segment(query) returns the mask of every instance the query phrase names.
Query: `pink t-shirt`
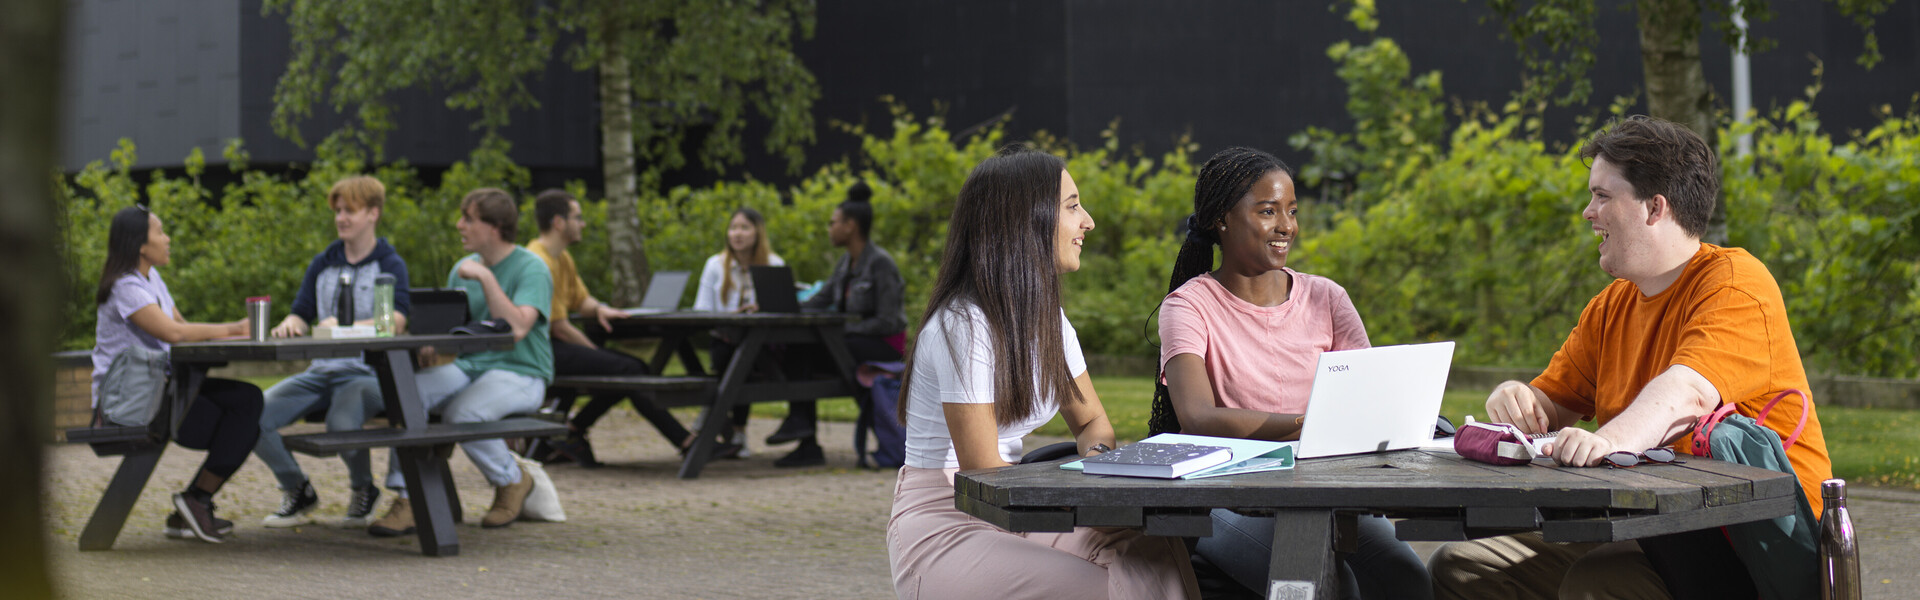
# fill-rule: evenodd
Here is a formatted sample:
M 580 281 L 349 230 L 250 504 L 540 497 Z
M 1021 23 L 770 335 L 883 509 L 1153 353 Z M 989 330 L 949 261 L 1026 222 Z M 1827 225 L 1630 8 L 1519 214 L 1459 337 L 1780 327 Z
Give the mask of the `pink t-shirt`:
M 1203 358 L 1217 406 L 1294 414 L 1304 413 L 1310 396 L 1312 378 L 1321 352 L 1371 347 L 1365 328 L 1345 289 L 1328 278 L 1284 270 L 1293 279 L 1289 299 L 1276 307 L 1261 307 L 1234 296 L 1209 274 L 1197 276 L 1167 296 L 1160 308 L 1161 370 L 1173 356 L 1191 353 Z

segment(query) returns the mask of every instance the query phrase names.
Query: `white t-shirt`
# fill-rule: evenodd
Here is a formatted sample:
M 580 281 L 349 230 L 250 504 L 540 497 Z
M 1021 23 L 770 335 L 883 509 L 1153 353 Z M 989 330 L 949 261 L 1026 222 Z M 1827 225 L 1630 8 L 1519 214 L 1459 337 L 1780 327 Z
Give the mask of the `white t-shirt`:
M 959 462 L 944 415 L 943 403 L 993 404 L 993 381 L 995 362 L 984 314 L 972 303 L 957 303 L 952 307 L 938 312 L 922 327 L 914 347 L 915 355 L 907 412 L 905 465 L 918 468 L 959 468 Z M 998 427 L 1000 454 L 1009 463 L 1016 462 L 1023 451 L 1021 438 L 1051 420 L 1058 410 L 1057 399 L 1047 397 L 1037 399 L 1032 415 L 1024 421 Z M 1061 318 L 1062 343 L 1070 376 L 1077 377 L 1086 372 L 1086 362 L 1075 331 L 1063 312 Z M 954 311 L 962 306 L 970 316 L 970 324 L 956 317 Z M 955 356 L 953 350 L 965 351 L 966 356 Z
M 742 304 L 757 304 L 748 266 L 742 263 L 735 263 L 732 279 L 733 286 L 730 294 L 722 297 L 721 290 L 724 271 L 725 252 L 713 255 L 706 262 L 698 286 L 692 310 L 710 312 L 735 312 Z M 769 266 L 784 266 L 784 260 L 776 254 L 769 254 Z

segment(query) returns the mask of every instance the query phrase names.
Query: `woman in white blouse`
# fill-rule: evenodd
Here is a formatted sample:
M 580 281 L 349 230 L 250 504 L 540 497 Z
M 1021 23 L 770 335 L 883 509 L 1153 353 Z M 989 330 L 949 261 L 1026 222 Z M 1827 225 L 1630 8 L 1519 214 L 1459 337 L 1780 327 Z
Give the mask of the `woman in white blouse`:
M 749 270 L 749 266 L 784 266 L 784 260 L 772 251 L 762 214 L 750 207 L 740 207 L 731 215 L 726 232 L 726 248 L 706 261 L 698 286 L 692 310 L 714 312 L 753 312 L 757 310 L 757 302 Z M 720 455 L 729 458 L 744 458 L 748 456 L 745 433 L 750 411 L 746 405 L 732 408 L 730 415 L 734 427 L 723 442 Z M 716 336 L 710 349 L 710 358 L 716 372 L 720 372 L 732 357 L 735 345 Z
M 757 308 L 753 286 L 749 273 L 749 266 L 781 266 L 785 264 L 783 259 L 771 250 L 763 216 L 753 208 L 741 207 L 732 214 L 726 233 L 726 249 L 712 256 L 706 261 L 696 294 L 693 310 L 716 312 L 751 312 Z
M 1010 149 L 979 164 L 963 184 L 953 212 L 940 270 L 903 381 L 901 414 L 906 415 L 906 464 L 899 472 L 887 540 L 896 593 L 903 598 L 1182 598 L 1199 596 L 1185 547 L 1177 538 L 1147 537 L 1137 530 L 1077 528 L 1067 533 L 1012 533 L 956 510 L 952 478 L 956 471 L 1002 466 L 1018 461 L 1022 437 L 1060 413 L 1084 455 L 1099 454 L 1114 445 L 1114 431 L 1090 382 L 1076 335 L 1061 308 L 1060 275 L 1079 269 L 1081 245 L 1094 225 L 1061 158 L 1034 150 Z

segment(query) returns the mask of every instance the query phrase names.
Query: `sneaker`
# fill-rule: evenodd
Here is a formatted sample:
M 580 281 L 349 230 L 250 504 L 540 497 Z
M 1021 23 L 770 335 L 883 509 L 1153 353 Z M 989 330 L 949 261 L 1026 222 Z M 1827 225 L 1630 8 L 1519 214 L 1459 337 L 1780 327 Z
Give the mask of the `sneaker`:
M 733 446 L 737 446 L 737 450 L 729 455 L 722 455 L 722 458 L 739 459 L 749 458 L 751 453 L 747 446 L 746 437 L 744 430 L 735 429 L 728 432 L 725 436 L 723 441 L 727 444 Z
M 824 452 L 821 446 L 809 440 L 802 442 L 798 448 L 786 456 L 776 460 L 773 464 L 777 467 L 786 468 L 817 466 L 825 464 Z
M 346 517 L 342 522 L 342 527 L 351 528 L 367 527 L 372 524 L 371 513 L 376 508 L 381 492 L 377 485 L 370 485 L 363 488 L 356 488 L 350 501 Z
M 367 532 L 371 535 L 377 537 L 391 537 L 414 534 L 415 530 L 415 521 L 411 511 L 411 505 L 409 499 L 405 497 L 396 497 L 385 515 L 368 526 Z
M 779 428 L 763 440 L 766 445 L 777 445 L 799 440 L 815 437 L 815 430 L 812 424 L 803 422 L 802 418 L 791 414 L 783 420 Z
M 176 511 L 170 513 L 166 519 L 164 531 L 165 536 L 172 539 L 195 539 L 195 536 L 180 513 Z M 214 531 L 223 538 L 230 536 L 233 529 L 233 522 L 215 517 L 214 522 Z
M 279 509 L 263 518 L 263 526 L 271 528 L 288 528 L 312 523 L 314 519 L 311 514 L 318 506 L 319 502 L 317 495 L 310 482 L 303 482 L 298 489 L 286 492 L 283 496 L 283 501 Z
M 492 505 L 480 523 L 483 528 L 496 528 L 508 526 L 518 519 L 526 498 L 530 493 L 534 483 L 531 475 L 522 471 L 520 480 L 514 484 L 496 487 L 496 496 Z
M 218 527 L 211 502 L 198 499 L 183 493 L 177 493 L 172 496 L 173 506 L 182 516 L 188 530 L 196 538 L 209 543 L 221 543 L 223 539 L 218 532 Z

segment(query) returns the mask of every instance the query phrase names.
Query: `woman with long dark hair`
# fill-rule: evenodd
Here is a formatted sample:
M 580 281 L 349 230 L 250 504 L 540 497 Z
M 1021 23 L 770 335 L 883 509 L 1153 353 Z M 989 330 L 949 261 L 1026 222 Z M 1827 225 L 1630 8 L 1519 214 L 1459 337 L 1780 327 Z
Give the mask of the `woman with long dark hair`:
M 1150 422 L 1151 431 L 1268 440 L 1298 439 L 1318 358 L 1322 352 L 1370 347 L 1364 325 L 1345 290 L 1328 278 L 1296 272 L 1285 265 L 1299 238 L 1298 205 L 1291 170 L 1280 160 L 1260 150 L 1236 147 L 1220 151 L 1201 168 L 1195 185 L 1194 206 L 1160 314 L 1162 381 L 1157 385 Z M 1348 598 L 1432 598 L 1425 567 L 1385 518 L 1361 515 L 1358 520 L 1359 545 L 1354 553 L 1338 553 L 1341 591 Z M 1265 590 L 1274 533 L 1274 520 L 1217 509 L 1212 512 L 1215 535 L 1200 539 L 1194 552 L 1252 590 Z M 1221 265 L 1213 267 L 1213 247 L 1220 246 Z
M 1138 531 L 1077 528 L 1067 533 L 1011 533 L 962 513 L 953 504 L 953 476 L 956 471 L 1008 465 L 1019 457 L 1022 437 L 1061 413 L 1083 454 L 1094 455 L 1111 448 L 1115 435 L 1090 381 L 1076 335 L 1062 310 L 1060 275 L 1079 269 L 1081 244 L 1094 225 L 1061 158 L 1034 150 L 1010 149 L 979 164 L 963 183 L 950 223 L 943 259 L 902 384 L 900 411 L 906 422 L 906 463 L 899 473 L 887 539 L 896 592 L 903 598 L 1177 598 L 1198 596 L 1185 547 L 1175 538 L 1147 537 Z
M 180 314 L 157 267 L 170 263 L 170 239 L 163 230 L 161 220 L 140 207 L 119 210 L 110 223 L 107 255 L 96 292 L 96 345 L 92 353 L 94 400 L 98 402 L 100 384 L 115 356 L 135 345 L 166 352 L 173 344 L 246 334 L 247 320 L 217 324 L 189 322 Z M 177 512 L 168 516 L 166 532 L 171 537 L 192 537 L 218 544 L 232 529 L 231 521 L 215 518 L 212 497 L 245 461 L 259 437 L 263 395 L 259 388 L 246 382 L 207 378 L 181 420 L 174 441 L 187 448 L 208 452 L 196 477 L 171 500 Z

